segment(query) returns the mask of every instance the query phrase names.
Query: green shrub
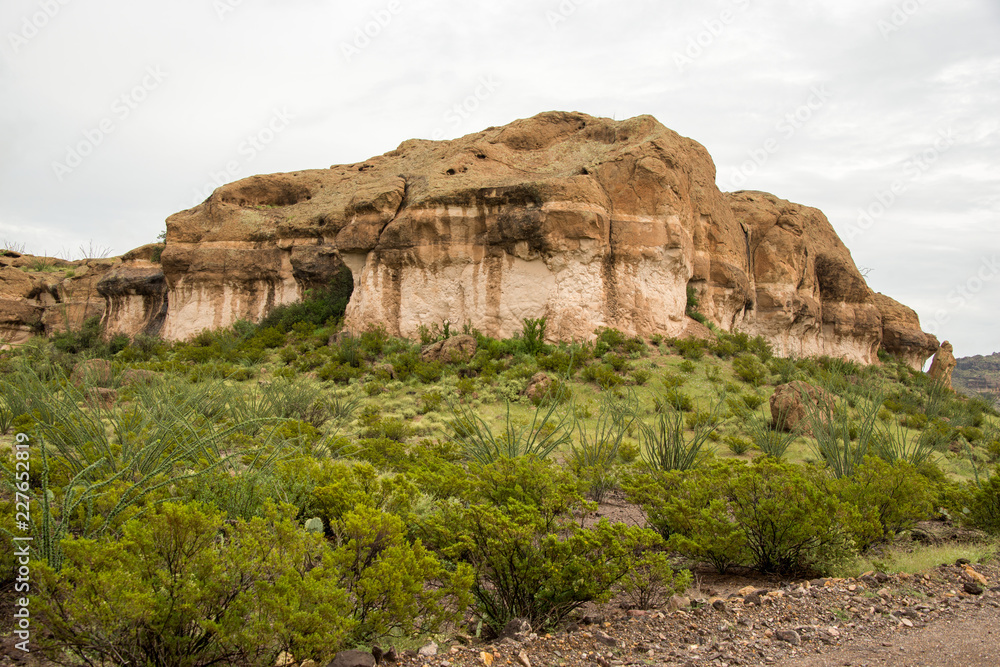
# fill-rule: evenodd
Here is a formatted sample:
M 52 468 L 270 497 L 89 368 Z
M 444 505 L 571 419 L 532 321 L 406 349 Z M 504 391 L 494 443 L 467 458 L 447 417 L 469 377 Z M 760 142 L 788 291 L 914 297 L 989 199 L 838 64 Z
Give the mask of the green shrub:
M 670 561 L 666 553 L 652 551 L 641 554 L 618 586 L 621 593 L 635 609 L 651 609 L 663 607 L 671 596 L 682 595 L 692 583 L 691 571 L 683 570 L 677 573 L 670 565 Z
M 330 559 L 332 573 L 337 576 L 336 583 L 350 594 L 351 617 L 355 624 L 351 637 L 353 644 L 367 644 L 388 636 L 427 636 L 461 620 L 471 600 L 469 589 L 473 581 L 473 572 L 467 565 L 460 563 L 448 569 L 417 540 L 411 543 L 406 536 L 406 525 L 400 517 L 363 506 L 356 506 L 330 527 L 338 545 Z
M 334 382 L 338 384 L 348 384 L 351 380 L 361 376 L 361 371 L 345 364 L 331 361 L 323 365 L 316 373 L 317 378 L 325 382 Z
M 766 366 L 754 355 L 743 353 L 733 359 L 732 365 L 735 373 L 740 379 L 756 387 L 764 383 L 768 375 Z
M 602 361 L 611 367 L 615 372 L 621 372 L 626 369 L 627 361 L 624 356 L 614 352 L 608 352 L 603 356 Z
M 751 449 L 753 445 L 751 441 L 745 438 L 731 434 L 724 436 L 724 440 L 732 453 L 738 456 L 743 455 Z
M 674 387 L 668 387 L 662 394 L 653 397 L 654 411 L 658 413 L 664 412 L 672 409 L 684 412 L 691 412 L 694 408 L 694 403 L 690 396 Z
M 440 391 L 434 390 L 423 392 L 420 398 L 421 405 L 419 410 L 420 414 L 426 414 L 430 412 L 435 412 L 440 410 L 444 402 L 444 398 Z
M 583 529 L 570 517 L 563 517 L 556 528 L 548 528 L 537 508 L 514 502 L 499 510 L 493 505 L 475 505 L 465 508 L 455 508 L 454 513 L 441 521 L 450 528 L 441 528 L 462 536 L 457 544 L 447 550 L 452 558 L 460 555 L 471 564 L 476 573 L 473 593 L 480 616 L 495 635 L 513 618 L 524 618 L 535 628 L 542 630 L 556 626 L 568 615 L 588 602 L 603 602 L 610 598 L 616 585 L 629 573 L 636 561 L 635 554 L 651 550 L 659 545 L 659 537 L 653 532 L 619 523 L 613 525 L 602 519 L 593 529 Z
M 600 411 L 593 428 L 587 428 L 583 422 L 577 422 L 578 444 L 572 445 L 571 466 L 579 477 L 589 482 L 589 497 L 596 502 L 601 502 L 608 491 L 617 485 L 616 465 L 618 461 L 620 448 L 626 435 L 637 419 L 638 399 L 631 393 L 621 400 L 610 394 L 603 394 L 601 402 Z
M 581 379 L 587 382 L 592 382 L 606 390 L 624 384 L 624 379 L 614 371 L 613 367 L 608 364 L 602 363 L 595 363 L 584 367 L 581 373 Z
M 716 340 L 710 345 L 711 352 L 721 358 L 726 359 L 746 353 L 754 355 L 762 362 L 767 363 L 773 358 L 773 350 L 763 337 L 759 336 L 752 338 L 747 334 L 742 332 L 718 332 Z
M 548 347 L 545 342 L 546 328 L 547 321 L 545 317 L 537 319 L 524 318 L 523 323 L 522 335 L 520 341 L 521 349 L 526 353 L 533 356 L 542 352 Z
M 710 435 L 717 429 L 721 418 L 721 400 L 706 416 L 698 420 L 689 439 L 685 434 L 683 413 L 677 409 L 671 408 L 662 411 L 657 414 L 653 425 L 641 423 L 640 437 L 647 465 L 654 470 L 687 470 L 699 464 L 705 455 L 703 448 Z
M 694 559 L 710 563 L 722 574 L 732 566 L 744 564 L 748 559 L 746 538 L 729 514 L 724 491 L 736 469 L 732 463 L 720 463 L 684 472 L 678 471 L 653 471 L 648 474 L 635 473 L 624 480 L 623 486 L 629 499 L 642 507 L 649 523 L 662 537 L 667 538 L 670 547 Z
M 627 337 L 619 330 L 612 328 L 600 328 L 596 331 L 595 352 L 596 356 L 601 356 L 608 351 L 623 350 L 627 341 Z
M 799 467 L 762 457 L 739 472 L 731 481 L 727 489 L 728 512 L 745 537 L 751 566 L 760 571 L 787 574 L 831 567 L 852 553 L 846 527 L 850 522 L 849 508 L 811 481 Z
M 650 371 L 642 369 L 636 369 L 630 372 L 631 377 L 634 384 L 640 386 L 645 385 L 651 377 Z
M 929 481 L 919 473 L 914 465 L 902 460 L 890 464 L 877 457 L 867 457 L 850 477 L 841 478 L 835 485 L 835 491 L 840 498 L 854 506 L 862 519 L 875 526 L 876 530 L 856 530 L 854 535 L 857 548 L 864 551 L 881 538 L 891 538 L 900 532 L 911 528 L 916 522 L 928 518 L 932 509 L 933 492 Z
M 386 387 L 383 383 L 376 381 L 370 381 L 365 383 L 363 389 L 366 395 L 370 397 L 380 396 L 385 393 Z
M 456 385 L 456 390 L 459 396 L 463 398 L 468 397 L 474 393 L 476 389 L 475 381 L 471 378 L 460 378 Z
M 351 463 L 339 462 L 325 470 L 323 484 L 312 490 L 310 507 L 323 520 L 326 527 L 334 526 L 356 507 L 364 507 L 398 515 L 405 518 L 410 511 L 417 496 L 417 490 L 413 483 L 402 475 L 380 474 L 374 466 L 366 462 Z
M 573 370 L 581 364 L 580 360 L 575 358 L 571 353 L 563 349 L 554 349 L 550 353 L 538 355 L 537 362 L 540 369 L 544 370 L 557 375 L 567 377 L 571 375 Z
M 490 424 L 468 407 L 460 405 L 453 406 L 454 419 L 452 423 L 456 442 L 468 458 L 486 464 L 501 458 L 514 458 L 530 455 L 545 458 L 561 445 L 570 442 L 574 426 L 574 415 L 569 409 L 557 415 L 558 401 L 553 401 L 547 406 L 536 407 L 530 424 L 519 425 L 511 418 L 510 404 L 508 400 L 503 433 L 495 434 Z
M 98 352 L 97 356 L 106 356 L 109 352 L 102 340 L 101 318 L 97 315 L 86 319 L 78 330 L 67 329 L 54 334 L 51 339 L 55 348 L 60 351 L 72 354 L 77 354 L 89 350 L 93 350 Z
M 433 362 L 418 362 L 413 369 L 413 373 L 423 384 L 432 384 L 438 382 L 441 378 L 444 372 L 444 366 L 439 362 L 435 361 Z
M 691 557 L 709 562 L 721 572 L 734 565 L 748 565 L 760 571 L 787 574 L 831 567 L 851 553 L 848 527 L 856 517 L 852 509 L 812 481 L 799 467 L 762 457 L 750 465 L 734 462 L 721 463 L 685 472 L 658 473 L 632 476 L 623 484 L 628 496 L 643 507 L 652 526 L 669 539 L 670 546 Z
M 512 459 L 501 458 L 486 465 L 473 464 L 469 471 L 474 476 L 472 494 L 468 499 L 474 503 L 485 503 L 499 509 L 514 505 L 525 505 L 537 511 L 545 531 L 555 529 L 560 522 L 588 507 L 583 495 L 587 484 L 567 468 L 545 459 L 530 455 Z
M 282 650 L 302 657 L 327 658 L 346 645 L 358 627 L 347 592 L 329 581 L 331 562 L 312 568 L 324 556 L 323 544 L 290 521 L 273 515 L 267 520 L 238 521 L 228 528 L 219 514 L 195 505 L 167 505 L 152 514 L 125 524 L 121 541 L 107 542 L 70 538 L 65 542 L 66 562 L 59 572 L 37 563 L 38 594 L 32 601 L 49 637 L 44 637 L 48 654 L 57 660 L 63 651 L 82 663 L 204 665 L 223 663 L 272 666 Z
M 990 477 L 984 481 L 980 479 L 971 500 L 970 522 L 975 526 L 991 534 L 996 535 L 1000 534 L 1000 466 L 997 466 Z
M 704 340 L 693 338 L 685 339 L 671 339 L 671 345 L 688 361 L 698 361 L 703 357 L 707 346 Z

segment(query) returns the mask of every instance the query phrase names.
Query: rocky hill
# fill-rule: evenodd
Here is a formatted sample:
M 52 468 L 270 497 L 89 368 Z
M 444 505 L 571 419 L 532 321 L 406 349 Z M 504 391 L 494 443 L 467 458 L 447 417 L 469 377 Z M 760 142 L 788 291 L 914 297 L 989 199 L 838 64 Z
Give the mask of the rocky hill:
M 918 367 L 939 348 L 937 339 L 921 330 L 915 312 L 892 299 L 871 291 L 822 211 L 759 192 L 722 193 L 716 186 L 715 164 L 703 146 L 672 131 L 647 115 L 619 122 L 577 113 L 551 112 L 449 141 L 409 140 L 388 153 L 357 164 L 248 178 L 219 188 L 203 204 L 170 217 L 160 266 L 143 248 L 121 259 L 100 291 L 107 302 L 105 322 L 108 332 L 155 333 L 174 341 L 242 319 L 258 320 L 275 306 L 299 300 L 308 288 L 324 284 L 347 266 L 355 284 L 345 321 L 354 332 L 382 324 L 392 334 L 414 338 L 423 326 L 470 324 L 490 336 L 505 337 L 521 331 L 523 319 L 546 317 L 550 340 L 591 339 L 598 327 L 612 327 L 631 335 L 680 336 L 705 329 L 689 317 L 694 300 L 702 317 L 722 329 L 763 335 L 782 355 L 829 355 L 872 364 L 880 347 Z
M 993 399 L 1000 407 L 1000 352 L 987 356 L 979 355 L 958 359 L 957 364 L 952 376 L 954 388 L 970 396 L 981 395 Z

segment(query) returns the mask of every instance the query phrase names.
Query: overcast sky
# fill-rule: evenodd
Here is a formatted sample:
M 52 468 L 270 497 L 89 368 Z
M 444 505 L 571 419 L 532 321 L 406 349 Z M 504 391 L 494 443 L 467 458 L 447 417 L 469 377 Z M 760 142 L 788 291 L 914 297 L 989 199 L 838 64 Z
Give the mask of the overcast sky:
M 37 253 L 79 258 L 81 245 L 120 253 L 155 239 L 168 215 L 199 203 L 217 185 L 251 175 L 350 163 L 391 150 L 408 138 L 452 138 L 549 110 L 577 111 L 621 119 L 646 113 L 706 146 L 716 162 L 721 190 L 758 189 L 825 211 L 875 288 L 917 309 L 925 329 L 953 342 L 958 357 L 1000 351 L 1000 3 L 995 0 L 710 0 L 500 0 L 488 3 L 465 0 L 170 0 L 2 0 L 0 21 L 0 240 Z

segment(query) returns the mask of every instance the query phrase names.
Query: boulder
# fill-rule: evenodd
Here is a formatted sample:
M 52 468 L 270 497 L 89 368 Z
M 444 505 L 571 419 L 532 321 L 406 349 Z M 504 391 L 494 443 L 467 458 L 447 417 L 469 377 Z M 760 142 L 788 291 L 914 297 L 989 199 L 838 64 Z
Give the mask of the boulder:
M 102 387 L 86 387 L 85 399 L 88 405 L 92 407 L 107 410 L 113 408 L 118 399 L 118 392 L 113 389 Z
M 530 400 L 534 400 L 540 398 L 546 394 L 551 386 L 552 381 L 548 375 L 542 371 L 533 375 L 530 379 L 524 393 Z
M 522 641 L 533 632 L 530 624 L 526 619 L 520 618 L 513 618 L 506 624 L 499 635 L 500 639 L 510 638 L 518 641 Z
M 477 350 L 477 339 L 470 335 L 457 335 L 423 347 L 421 351 L 421 359 L 425 362 L 459 363 L 469 361 L 475 354 Z
M 122 373 L 119 384 L 123 387 L 139 385 L 146 385 L 154 383 L 161 375 L 161 373 L 144 369 L 127 369 Z
M 72 384 L 78 387 L 102 387 L 106 388 L 112 385 L 114 378 L 113 368 L 110 361 L 102 359 L 90 359 L 76 364 L 71 373 L 70 380 Z
M 375 667 L 376 661 L 373 655 L 367 652 L 355 650 L 339 651 L 329 663 L 327 663 L 327 667 Z
M 957 365 L 957 361 L 954 356 L 953 352 L 953 348 L 950 342 L 946 341 L 941 344 L 940 348 L 935 355 L 928 372 L 930 378 L 943 384 L 945 388 L 952 389 L 952 373 Z
M 809 412 L 817 407 L 825 408 L 833 405 L 834 397 L 824 390 L 802 381 L 794 381 L 790 383 L 777 386 L 770 399 L 770 406 L 772 417 L 771 428 L 787 432 L 799 430 L 809 433 Z

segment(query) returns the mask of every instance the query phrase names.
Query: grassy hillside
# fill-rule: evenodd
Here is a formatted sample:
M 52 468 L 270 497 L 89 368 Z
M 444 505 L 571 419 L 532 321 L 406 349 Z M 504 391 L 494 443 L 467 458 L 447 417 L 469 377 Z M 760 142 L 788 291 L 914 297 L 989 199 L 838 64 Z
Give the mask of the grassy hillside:
M 9 536 L 32 534 L 32 608 L 45 632 L 38 637 L 51 651 L 140 663 L 155 655 L 190 655 L 237 664 L 273 665 L 278 652 L 320 659 L 341 648 L 459 631 L 487 636 L 515 617 L 528 618 L 536 628 L 556 626 L 586 602 L 620 596 L 639 606 L 655 605 L 689 585 L 691 567 L 742 568 L 785 575 L 848 571 L 919 520 L 946 515 L 992 533 L 1000 530 L 1000 443 L 997 414 L 985 401 L 962 398 L 891 358 L 867 368 L 837 359 L 778 359 L 763 340 L 720 333 L 717 341 L 638 339 L 602 329 L 593 343 L 545 344 L 544 321 L 525 321 L 522 336 L 498 341 L 469 330 L 477 349 L 426 359 L 421 348 L 456 336 L 448 327 L 424 332 L 421 343 L 393 338 L 376 329 L 351 337 L 316 303 L 278 312 L 261 326 L 244 323 L 173 345 L 150 339 L 102 341 L 93 325 L 7 353 L 0 361 L 0 421 L 8 479 L 3 524 Z M 827 398 L 809 404 L 799 427 L 789 433 L 773 430 L 769 399 L 778 386 L 797 380 L 825 390 Z M 649 528 L 582 520 L 609 493 L 643 508 Z M 30 526 L 16 525 L 17 491 L 32 495 Z M 4 572 L 15 573 L 15 549 L 8 539 Z

